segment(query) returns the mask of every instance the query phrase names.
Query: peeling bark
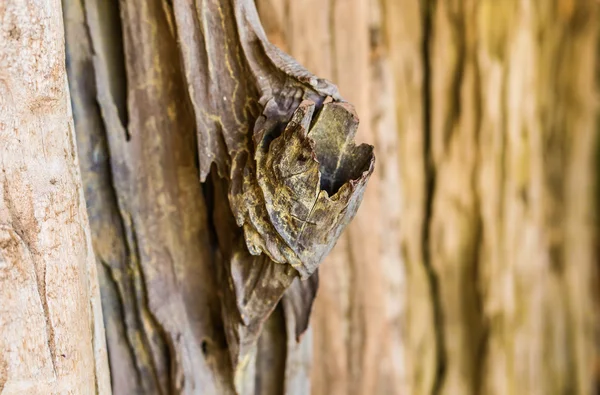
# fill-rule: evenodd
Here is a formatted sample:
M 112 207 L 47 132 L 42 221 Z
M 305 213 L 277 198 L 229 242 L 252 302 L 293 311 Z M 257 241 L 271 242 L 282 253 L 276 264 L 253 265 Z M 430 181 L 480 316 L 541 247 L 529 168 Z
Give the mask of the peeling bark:
M 102 267 L 103 295 L 114 391 L 118 393 L 273 393 L 269 388 L 283 388 L 290 394 L 302 387 L 290 382 L 307 379 L 306 346 L 298 342 L 306 328 L 316 289 L 312 275 L 356 212 L 375 162 L 371 147 L 352 143 L 358 120 L 351 105 L 343 101 L 334 85 L 311 74 L 266 40 L 252 1 L 133 1 L 65 0 L 69 70 L 80 152 L 87 157 L 83 167 L 95 246 Z M 285 381 L 264 370 L 265 359 L 282 357 L 286 356 Z M 259 342 L 262 326 L 284 296 L 281 308 Z M 281 332 L 269 330 L 281 326 Z
M 397 125 L 395 114 L 396 102 L 390 58 L 393 54 L 386 50 L 384 18 L 388 11 L 382 2 L 375 0 L 329 1 L 258 0 L 257 4 L 261 18 L 270 39 L 312 70 L 336 83 L 361 116 L 361 124 L 357 134 L 357 141 L 366 141 L 374 145 L 378 160 L 359 212 L 319 270 L 320 283 L 311 323 L 314 343 L 311 373 L 311 394 L 388 394 L 403 393 L 405 365 L 403 354 L 404 273 L 399 244 L 400 207 L 398 203 L 401 196 Z M 392 25 L 404 29 L 405 21 L 393 20 Z M 398 121 L 410 123 L 412 112 Z M 405 18 L 411 22 L 410 12 Z
M 596 88 L 597 3 L 586 1 L 458 1 L 381 0 L 329 1 L 257 0 L 268 36 L 309 68 L 335 81 L 363 117 L 362 139 L 376 139 L 378 164 L 358 216 L 320 269 L 320 288 L 312 321 L 315 342 L 312 383 L 315 394 L 394 393 L 428 394 L 531 393 L 594 393 L 594 369 L 597 359 L 597 268 L 596 235 L 597 173 Z M 364 214 L 382 231 L 358 222 Z M 400 362 L 387 356 L 393 349 Z M 385 215 L 379 214 L 377 203 L 385 208 Z M 363 287 L 374 291 L 363 296 Z M 373 233 L 382 241 L 371 242 Z
M 0 391 L 11 393 L 114 393 L 133 394 L 368 394 L 372 393 L 457 394 L 593 394 L 597 370 L 597 169 L 596 72 L 598 40 L 598 3 L 583 1 L 456 2 L 405 0 L 257 0 L 266 33 L 251 0 L 180 0 L 63 0 L 69 81 L 79 161 L 75 152 L 64 77 L 58 4 L 1 4 L 0 137 L 4 180 L 0 186 Z M 358 122 L 353 107 L 343 100 L 334 85 L 310 73 L 267 41 L 267 37 L 321 76 L 336 81 L 363 119 L 358 138 L 378 146 L 376 165 L 371 146 L 353 144 Z M 106 367 L 101 316 L 104 315 L 111 384 Z M 84 212 L 78 168 L 80 164 L 88 213 Z M 97 270 L 100 281 L 103 315 L 98 302 Z M 342 235 L 362 202 L 362 210 Z

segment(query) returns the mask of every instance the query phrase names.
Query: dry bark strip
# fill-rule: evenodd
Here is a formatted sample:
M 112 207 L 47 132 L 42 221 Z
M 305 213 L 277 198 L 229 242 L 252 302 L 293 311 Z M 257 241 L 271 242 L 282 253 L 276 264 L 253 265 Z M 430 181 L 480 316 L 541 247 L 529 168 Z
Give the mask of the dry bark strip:
M 0 394 L 94 394 L 111 394 L 99 289 L 82 187 L 64 66 L 64 33 L 59 1 L 8 1 L 0 2 L 0 193 Z
M 267 388 L 284 388 L 287 393 L 300 393 L 294 380 L 307 382 L 306 346 L 301 343 L 316 290 L 316 269 L 356 212 L 375 162 L 371 147 L 352 143 L 358 120 L 351 105 L 342 100 L 334 85 L 309 73 L 266 40 L 253 3 L 247 0 L 217 1 L 135 1 L 65 0 L 69 73 L 80 151 L 86 158 L 83 167 L 95 247 L 102 267 L 103 296 L 114 393 L 272 393 Z M 281 311 L 272 318 L 279 340 L 259 340 L 261 328 L 285 293 Z M 287 358 L 285 380 L 260 368 L 268 356 Z

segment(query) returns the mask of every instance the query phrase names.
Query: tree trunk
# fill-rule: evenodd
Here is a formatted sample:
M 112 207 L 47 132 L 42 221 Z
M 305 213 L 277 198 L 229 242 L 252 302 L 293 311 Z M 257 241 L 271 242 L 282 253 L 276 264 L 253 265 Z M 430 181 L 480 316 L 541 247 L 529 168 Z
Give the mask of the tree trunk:
M 421 128 L 400 127 L 403 202 L 402 241 L 408 275 L 406 356 L 409 366 L 408 380 L 411 393 L 478 394 L 593 394 L 597 322 L 596 189 L 598 129 L 596 123 L 595 56 L 598 43 L 597 3 L 588 1 L 444 2 L 389 1 L 388 32 L 397 81 L 398 119 L 417 118 L 412 101 L 420 99 Z M 413 26 L 408 52 L 395 44 L 407 40 L 403 26 Z M 420 80 L 411 79 L 415 56 L 419 59 Z M 405 12 L 419 8 L 420 19 Z
M 318 282 L 317 267 L 356 212 L 375 162 L 371 147 L 352 143 L 358 121 L 351 104 L 344 102 L 333 84 L 312 75 L 266 40 L 253 2 L 246 0 L 214 1 L 135 1 L 65 0 L 69 73 L 75 119 L 94 244 L 102 269 L 100 275 L 114 393 L 259 394 L 308 394 L 310 335 L 306 330 Z M 262 326 L 275 310 L 262 335 Z
M 3 173 L 0 224 L 0 390 L 10 393 L 221 394 L 590 394 L 597 390 L 598 273 L 597 92 L 598 3 L 586 0 L 452 1 L 420 0 L 255 0 L 225 0 L 63 0 L 69 83 L 79 159 L 74 151 L 62 62 L 62 27 L 56 4 L 0 4 L 0 144 Z M 267 41 L 267 37 L 318 75 L 336 82 L 362 119 L 357 139 L 376 145 L 377 169 L 364 189 L 374 167 L 372 147 L 352 143 L 358 119 L 333 84 L 312 74 Z M 81 168 L 90 228 L 83 206 L 77 165 Z M 97 300 L 96 269 L 102 294 L 102 314 Z M 104 328 L 110 366 L 110 384 L 104 351 Z M 342 235 L 363 199 L 361 211 Z
M 58 0 L 43 3 L 32 1 L 10 1 L 0 3 L 0 159 L 2 170 L 0 185 L 0 390 L 1 394 L 110 393 L 110 385 L 99 291 L 77 156 L 64 64 L 63 24 Z
M 258 0 L 259 10 L 269 37 L 311 69 L 339 84 L 341 90 L 355 103 L 363 121 L 358 137 L 374 142 L 379 162 L 361 211 L 321 269 L 319 294 L 313 318 L 314 343 L 313 392 L 327 394 L 402 393 L 421 394 L 592 393 L 594 378 L 597 320 L 596 192 L 597 150 L 595 74 L 597 35 L 597 5 L 592 2 L 480 1 L 454 2 L 406 0 L 316 1 L 308 4 L 287 0 Z M 367 255 L 357 260 L 353 250 Z

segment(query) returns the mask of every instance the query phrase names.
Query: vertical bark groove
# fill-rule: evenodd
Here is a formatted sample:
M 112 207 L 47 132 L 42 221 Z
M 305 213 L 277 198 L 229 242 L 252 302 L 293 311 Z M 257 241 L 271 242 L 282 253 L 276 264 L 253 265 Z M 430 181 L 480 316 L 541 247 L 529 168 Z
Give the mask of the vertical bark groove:
M 431 252 L 432 244 L 430 235 L 436 182 L 436 173 L 432 142 L 432 105 L 433 101 L 432 90 L 432 67 L 430 54 L 432 50 L 433 22 L 436 4 L 435 0 L 421 0 L 421 12 L 423 20 L 423 38 L 422 45 L 423 67 L 423 124 L 424 130 L 423 159 L 425 179 L 424 206 L 424 215 L 422 229 L 422 251 L 423 263 L 428 278 L 433 314 L 433 322 L 435 334 L 435 346 L 436 354 L 435 373 L 430 394 L 439 395 L 444 378 L 446 361 L 443 328 L 443 313 L 440 300 L 438 278 L 432 263 Z

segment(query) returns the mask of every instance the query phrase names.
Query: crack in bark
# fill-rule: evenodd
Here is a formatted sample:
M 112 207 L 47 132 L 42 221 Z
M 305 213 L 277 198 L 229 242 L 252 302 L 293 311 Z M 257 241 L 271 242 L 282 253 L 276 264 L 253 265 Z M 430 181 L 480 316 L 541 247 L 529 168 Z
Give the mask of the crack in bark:
M 32 208 L 32 213 L 30 218 L 24 219 L 14 206 L 12 197 L 8 187 L 9 183 L 5 173 L 4 175 L 3 201 L 8 212 L 11 223 L 7 225 L 12 232 L 14 232 L 23 244 L 26 250 L 30 255 L 32 269 L 36 284 L 36 289 L 39 299 L 40 304 L 43 310 L 47 340 L 47 345 L 51 358 L 51 363 L 54 376 L 57 377 L 56 364 L 56 346 L 54 328 L 50 318 L 51 317 L 48 302 L 48 297 L 46 291 L 46 274 L 47 270 L 45 261 L 36 263 L 35 255 L 38 255 L 34 247 L 35 241 L 35 236 L 33 241 L 28 235 L 31 233 L 35 235 L 40 233 L 40 227 L 37 220 L 33 214 L 33 201 L 29 202 Z M 27 222 L 25 225 L 23 221 Z
M 473 390 L 474 394 L 483 394 L 484 377 L 486 369 L 487 356 L 490 333 L 490 328 L 489 324 L 486 320 L 484 300 L 485 302 L 485 296 L 481 284 L 481 267 L 483 263 L 483 258 L 482 253 L 484 249 L 484 230 L 483 217 L 481 203 L 481 192 L 478 187 L 478 183 L 481 178 L 482 156 L 480 144 L 481 144 L 482 113 L 483 115 L 482 102 L 481 77 L 479 63 L 473 54 L 471 54 L 471 60 L 474 70 L 474 88 L 473 93 L 475 97 L 474 103 L 475 107 L 475 126 L 474 145 L 477 149 L 471 188 L 472 188 L 472 194 L 475 198 L 474 207 L 474 212 L 477 213 L 473 257 L 473 268 L 472 268 L 475 297 L 476 314 L 478 314 L 478 322 L 480 334 L 479 342 L 475 353 L 473 377 Z
M 99 272 L 103 270 L 105 273 L 105 278 L 110 281 L 111 285 L 110 287 L 114 290 L 119 299 L 117 305 L 121 320 L 118 322 L 123 325 L 123 329 L 127 334 L 125 337 L 129 351 L 132 357 L 135 355 L 136 351 L 146 351 L 146 348 L 138 348 L 134 342 L 133 342 L 131 334 L 132 328 L 128 327 L 127 318 L 126 300 L 122 284 L 117 278 L 121 278 L 123 275 L 122 273 L 116 274 L 119 269 L 114 268 L 100 257 L 97 257 L 98 260 L 101 266 Z M 144 376 L 140 362 L 140 358 L 132 358 L 133 360 L 136 373 L 136 381 L 141 384 L 141 381 Z M 105 321 L 110 320 L 106 311 L 109 307 L 105 306 Z M 102 293 L 108 292 L 105 288 Z M 110 344 L 108 352 L 110 353 Z M 116 365 L 114 369 L 118 369 Z
M 430 231 L 433 214 L 433 205 L 435 189 L 436 172 L 432 149 L 432 126 L 431 122 L 433 101 L 432 92 L 432 78 L 431 49 L 433 33 L 433 25 L 432 20 L 435 13 L 436 0 L 421 0 L 420 4 L 423 29 L 422 46 L 423 68 L 423 103 L 424 149 L 423 156 L 425 180 L 425 207 L 422 231 L 422 253 L 424 268 L 429 281 L 434 325 L 436 356 L 435 376 L 431 390 L 431 395 L 436 395 L 440 393 L 444 381 L 446 368 L 446 355 L 443 322 L 443 312 L 441 306 L 438 278 L 431 261 Z

